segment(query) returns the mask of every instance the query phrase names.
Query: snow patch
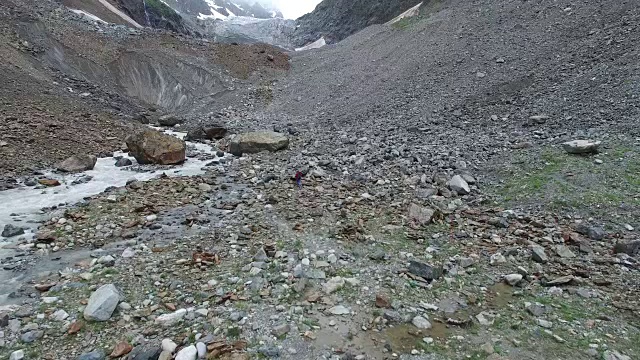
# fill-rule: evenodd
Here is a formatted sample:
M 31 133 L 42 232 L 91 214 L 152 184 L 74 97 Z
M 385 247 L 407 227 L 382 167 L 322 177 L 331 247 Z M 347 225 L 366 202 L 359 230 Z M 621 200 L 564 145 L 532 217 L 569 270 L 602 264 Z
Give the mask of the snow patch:
M 83 16 L 89 19 L 94 21 L 99 22 L 106 24 L 107 22 L 92 14 L 88 12 L 82 10 L 76 9 L 69 9 L 70 11 Z
M 390 25 L 396 23 L 401 20 L 405 18 L 408 18 L 413 17 L 419 15 L 419 10 L 423 3 L 424 2 L 420 2 L 420 3 L 404 12 L 388 22 L 387 21 L 387 25 Z
M 197 18 L 200 20 L 215 19 L 223 20 L 227 19 L 227 17 L 212 9 L 212 13 L 211 15 L 207 15 L 200 13 L 199 13 Z
M 326 41 L 323 36 L 321 38 L 312 43 L 306 45 L 300 48 L 296 48 L 295 51 L 303 51 L 307 50 L 316 49 L 326 46 Z
M 116 8 L 106 0 L 97 0 L 108 9 L 120 17 L 124 20 L 132 25 L 137 28 L 144 28 L 132 19 L 127 15 L 118 9 Z

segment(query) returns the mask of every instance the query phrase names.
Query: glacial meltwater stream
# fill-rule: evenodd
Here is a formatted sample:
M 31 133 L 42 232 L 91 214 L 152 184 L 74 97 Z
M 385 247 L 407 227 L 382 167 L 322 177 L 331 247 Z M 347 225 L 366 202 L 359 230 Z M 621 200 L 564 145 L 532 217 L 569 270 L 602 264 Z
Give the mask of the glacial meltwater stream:
M 0 192 L 0 232 L 8 223 L 24 229 L 25 234 L 8 238 L 0 237 L 0 259 L 15 255 L 15 243 L 31 239 L 39 224 L 50 216 L 44 209 L 56 206 L 70 206 L 79 202 L 86 198 L 100 193 L 110 187 L 119 187 L 124 186 L 131 180 L 146 181 L 156 178 L 163 174 L 171 177 L 192 176 L 203 174 L 207 165 L 219 159 L 211 145 L 187 142 L 188 153 L 193 152 L 197 153 L 198 157 L 190 157 L 181 165 L 161 169 L 147 168 L 142 171 L 136 171 L 135 159 L 128 157 L 126 153 L 115 153 L 113 157 L 98 159 L 94 169 L 76 174 L 61 174 L 52 171 L 45 173 L 44 177 L 58 180 L 61 185 L 54 187 L 26 186 Z M 13 285 L 16 275 L 6 269 L 0 269 L 0 305 L 2 298 Z M 133 161 L 134 166 L 126 167 L 115 167 L 116 157 L 126 157 Z M 164 132 L 183 139 L 186 134 L 170 131 Z M 74 184 L 72 182 L 88 176 L 92 177 L 90 181 Z M 74 257 L 73 253 L 66 256 Z

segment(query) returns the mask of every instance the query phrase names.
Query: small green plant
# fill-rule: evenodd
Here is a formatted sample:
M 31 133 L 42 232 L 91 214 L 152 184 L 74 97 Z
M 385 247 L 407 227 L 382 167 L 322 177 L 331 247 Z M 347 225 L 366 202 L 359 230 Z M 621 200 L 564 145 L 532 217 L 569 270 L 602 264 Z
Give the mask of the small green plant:
M 230 327 L 232 328 L 228 328 L 226 334 L 228 338 L 232 339 L 236 339 L 240 337 L 241 333 L 241 329 L 238 327 Z

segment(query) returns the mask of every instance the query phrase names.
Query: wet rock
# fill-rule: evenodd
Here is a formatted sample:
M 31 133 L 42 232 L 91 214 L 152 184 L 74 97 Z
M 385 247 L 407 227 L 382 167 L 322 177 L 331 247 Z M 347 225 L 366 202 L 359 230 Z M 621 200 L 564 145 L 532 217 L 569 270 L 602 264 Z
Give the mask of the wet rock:
M 466 195 L 470 193 L 471 191 L 469 186 L 467 182 L 459 175 L 455 175 L 449 182 L 448 185 L 450 189 L 461 195 Z
M 422 277 L 427 280 L 431 281 L 437 279 L 441 277 L 443 273 L 442 267 L 438 266 L 432 266 L 428 264 L 419 261 L 411 260 L 408 271 L 412 274 L 418 276 Z
M 39 179 L 38 182 L 40 184 L 49 187 L 54 187 L 59 186 L 61 185 L 59 181 L 56 179 Z
M 535 244 L 532 248 L 532 259 L 537 262 L 540 263 L 544 263 L 548 262 L 548 258 L 545 252 L 543 247 L 536 245 Z
M 415 316 L 412 320 L 412 324 L 415 326 L 420 329 L 430 329 L 432 326 L 430 322 L 425 318 L 421 316 Z
M 421 226 L 429 224 L 432 220 L 435 213 L 435 211 L 429 208 L 425 207 L 413 203 L 409 205 L 408 214 L 409 220 L 411 228 L 418 228 Z
M 263 151 L 269 151 L 273 152 L 287 148 L 289 144 L 289 140 L 285 135 L 274 132 L 268 132 L 260 132 L 246 133 L 238 136 L 233 139 L 230 144 L 230 152 L 236 156 L 241 156 L 246 153 L 257 153 Z
M 4 228 L 1 235 L 4 237 L 8 238 L 24 234 L 25 233 L 23 229 L 19 227 L 15 226 L 11 224 L 7 224 Z
M 84 319 L 92 321 L 106 321 L 110 319 L 120 300 L 120 294 L 114 284 L 107 284 L 99 288 L 92 294 L 86 307 L 83 313 Z
M 87 183 L 93 179 L 93 177 L 89 175 L 84 175 L 86 176 L 82 176 L 74 180 L 71 184 L 73 185 L 77 185 Z
M 130 166 L 133 164 L 131 160 L 123 157 L 123 158 L 118 159 L 115 164 L 116 167 L 121 167 Z
M 128 148 L 130 152 L 140 164 L 152 164 L 169 165 L 178 164 L 184 162 L 186 158 L 186 147 L 185 142 L 174 137 L 150 129 L 141 131 L 127 137 L 126 142 Z
M 582 154 L 597 153 L 599 147 L 601 143 L 600 141 L 582 140 L 574 140 L 562 144 L 563 148 L 567 153 L 572 154 Z
M 158 124 L 162 126 L 172 127 L 181 123 L 183 121 L 176 116 L 172 114 L 168 114 L 158 118 Z
M 97 157 L 90 155 L 74 155 L 61 162 L 56 164 L 56 168 L 60 171 L 73 173 L 76 172 L 80 172 L 93 169 L 97 161 Z
M 195 360 L 197 356 L 198 352 L 196 347 L 194 345 L 190 345 L 190 346 L 184 348 L 179 351 L 176 355 L 175 360 Z
M 104 352 L 101 350 L 94 350 L 94 351 L 82 354 L 83 355 L 78 356 L 77 360 L 104 360 L 106 356 Z
M 9 324 L 9 315 L 6 313 L 0 313 L 0 328 L 4 328 L 8 326 Z
M 185 139 L 185 140 L 189 141 L 202 140 L 206 139 L 211 140 L 218 140 L 223 138 L 227 135 L 228 131 L 224 126 L 216 124 L 209 125 L 199 126 L 189 130 Z
M 228 131 L 224 126 L 214 124 L 212 125 L 208 125 L 204 127 L 204 131 L 207 139 L 212 140 L 217 140 L 222 139 L 227 135 Z

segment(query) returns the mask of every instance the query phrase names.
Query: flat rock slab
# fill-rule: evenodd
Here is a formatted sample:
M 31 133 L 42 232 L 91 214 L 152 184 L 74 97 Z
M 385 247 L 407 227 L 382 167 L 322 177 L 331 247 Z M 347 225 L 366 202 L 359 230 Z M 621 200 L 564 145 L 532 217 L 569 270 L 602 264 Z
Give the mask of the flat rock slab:
M 240 135 L 233 139 L 230 145 L 230 152 L 236 156 L 241 156 L 246 153 L 258 153 L 264 151 L 274 152 L 280 150 L 286 149 L 289 144 L 289 139 L 284 134 L 273 132 L 266 131 L 262 132 L 253 132 Z
M 562 144 L 563 148 L 567 153 L 574 154 L 588 154 L 597 153 L 599 147 L 601 143 L 600 141 L 582 140 L 574 140 Z
M 440 278 L 443 274 L 443 269 L 439 266 L 433 266 L 428 264 L 413 260 L 411 260 L 408 270 L 410 273 L 423 278 L 429 281 Z

